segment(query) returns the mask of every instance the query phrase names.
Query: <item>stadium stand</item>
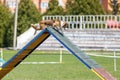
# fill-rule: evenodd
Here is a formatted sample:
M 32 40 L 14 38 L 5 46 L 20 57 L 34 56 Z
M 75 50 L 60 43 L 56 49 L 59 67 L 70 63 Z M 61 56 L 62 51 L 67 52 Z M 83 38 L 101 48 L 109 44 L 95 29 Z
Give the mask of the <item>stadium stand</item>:
M 111 20 L 113 19 L 119 23 L 120 23 L 120 15 L 115 16 L 111 15 L 84 15 L 80 16 L 76 15 L 72 16 L 74 15 L 70 15 L 68 16 L 43 16 L 43 20 L 57 19 L 65 21 L 69 24 L 69 26 L 68 30 L 64 31 L 64 35 L 66 35 L 70 40 L 81 48 L 81 49 L 86 50 L 120 50 L 120 29 L 117 25 L 117 28 L 112 28 L 108 27 L 107 23 L 107 19 Z M 36 49 L 54 49 L 61 48 L 61 45 L 56 41 L 55 40 L 53 37 L 49 37 L 41 46 Z M 23 40 L 20 36 L 19 36 L 17 41 L 18 43 L 16 44 L 18 44 L 17 48 L 20 49 L 23 45 L 24 47 L 25 43 L 31 39 L 32 39 L 33 36 L 29 37 L 29 39 L 23 39 L 26 40 L 27 41 L 22 42 L 20 42 L 20 38 Z M 23 35 L 28 33 L 32 35 L 33 35 L 34 31 L 32 34 L 31 32 L 35 30 L 28 31 L 30 30 L 27 31 L 21 35 L 25 36 Z
M 117 49 L 115 50 L 120 50 L 120 38 L 119 34 L 120 36 L 120 31 L 115 31 L 111 30 L 107 31 L 109 30 L 98 30 L 100 31 L 96 30 L 82 30 L 76 31 L 73 30 L 68 32 L 66 30 L 64 33 L 70 40 L 81 48 L 81 49 L 86 50 L 112 50 Z M 55 48 L 59 48 L 62 46 L 51 37 L 50 38 L 45 41 L 47 42 L 45 42 L 39 47 L 40 49 L 43 48 L 52 48 L 50 47 Z

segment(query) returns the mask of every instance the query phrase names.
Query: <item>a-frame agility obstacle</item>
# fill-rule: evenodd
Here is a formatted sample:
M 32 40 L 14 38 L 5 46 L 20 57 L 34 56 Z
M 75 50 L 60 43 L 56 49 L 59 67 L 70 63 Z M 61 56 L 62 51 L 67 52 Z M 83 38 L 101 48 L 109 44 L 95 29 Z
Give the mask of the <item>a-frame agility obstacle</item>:
M 86 54 L 80 50 L 78 46 L 74 45 L 66 36 L 57 30 L 51 27 L 48 27 L 43 30 L 33 39 L 16 54 L 9 60 L 4 64 L 2 66 L 0 69 L 0 80 L 8 73 L 13 69 L 19 64 L 29 55 L 43 42 L 51 35 L 65 47 L 70 52 L 86 66 L 93 72 L 98 76 L 102 79 L 100 80 L 115 80 L 115 78 L 108 72 L 102 67 L 98 64 Z

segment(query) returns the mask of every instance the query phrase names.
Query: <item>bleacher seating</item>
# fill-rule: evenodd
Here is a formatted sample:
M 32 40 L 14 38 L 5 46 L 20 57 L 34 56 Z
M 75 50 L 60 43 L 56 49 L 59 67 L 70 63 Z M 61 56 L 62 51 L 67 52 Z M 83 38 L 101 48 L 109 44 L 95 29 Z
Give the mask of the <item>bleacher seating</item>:
M 64 34 L 65 35 L 74 43 L 80 47 L 81 49 L 88 50 L 112 50 L 117 49 L 115 50 L 120 50 L 120 30 L 68 30 L 70 31 L 65 31 Z M 59 48 L 62 46 L 53 38 L 51 37 L 45 41 L 39 48 L 51 48 L 56 49 L 54 48 Z
M 114 28 L 109 28 L 107 25 L 107 20 L 110 19 L 108 20 L 112 20 L 117 21 L 115 22 L 120 23 L 120 17 L 119 15 L 113 16 L 115 15 L 68 15 L 62 16 L 57 15 L 53 16 L 43 16 L 43 20 L 47 20 L 54 19 L 62 20 L 67 22 L 69 26 L 69 30 L 64 32 L 64 33 L 71 41 L 77 45 L 82 49 L 87 50 L 112 50 L 117 49 L 115 50 L 120 50 L 120 27 Z M 42 45 L 46 45 L 48 44 L 52 46 L 50 47 L 61 47 L 58 42 L 51 38 L 50 38 Z M 46 47 L 48 47 L 47 45 Z M 41 47 L 42 49 L 42 46 Z
M 117 28 L 112 27 L 114 26 L 109 26 L 107 25 L 107 21 L 108 19 L 111 20 L 117 21 L 117 23 L 120 23 L 120 15 L 115 15 L 117 16 L 111 15 L 66 15 L 64 16 L 56 15 L 54 16 L 43 16 L 43 20 L 48 20 L 55 19 L 62 20 L 67 22 L 69 26 L 68 25 L 68 30 L 63 33 L 71 40 L 71 41 L 77 45 L 82 49 L 87 50 L 113 50 L 117 49 L 115 50 L 120 50 L 120 26 L 119 28 L 117 24 Z M 58 49 L 62 47 L 54 38 L 50 37 L 49 37 L 42 45 L 37 48 L 38 49 Z M 27 42 L 25 42 L 28 41 L 34 37 L 31 38 L 30 36 L 29 40 L 28 39 L 24 39 L 24 40 L 27 40 L 25 41 L 23 41 L 23 39 L 24 38 L 18 38 L 18 43 L 17 43 L 18 45 L 17 46 L 19 49 L 23 47 Z M 33 31 L 28 31 L 30 32 L 29 34 L 33 35 L 33 34 L 30 33 L 32 32 L 34 31 L 32 30 Z M 21 39 L 22 42 L 21 43 L 19 39 Z M 23 36 L 25 38 L 27 37 L 25 36 L 25 37 Z M 28 34 L 26 34 L 27 36 Z

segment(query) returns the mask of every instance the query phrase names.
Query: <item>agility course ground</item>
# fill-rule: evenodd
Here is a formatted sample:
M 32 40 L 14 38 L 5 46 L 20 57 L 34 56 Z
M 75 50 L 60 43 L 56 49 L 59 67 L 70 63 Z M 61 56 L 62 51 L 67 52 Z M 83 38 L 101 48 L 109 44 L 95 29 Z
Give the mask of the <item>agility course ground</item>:
M 63 55 L 63 59 L 62 63 L 56 64 L 21 64 L 18 66 L 6 76 L 2 79 L 5 80 L 74 80 L 102 80 L 94 74 L 81 63 L 71 54 L 70 54 L 66 51 L 64 51 L 62 57 Z M 120 58 L 117 58 L 117 69 L 118 70 L 114 71 L 114 59 L 112 58 L 105 57 L 101 57 L 91 56 L 94 60 L 102 66 L 109 72 L 118 80 L 120 79 L 120 68 L 119 61 L 120 63 Z M 37 58 L 37 61 L 59 61 L 59 52 L 54 54 L 50 53 L 48 54 L 47 52 L 49 51 L 42 52 L 44 51 L 34 51 L 30 56 L 25 59 L 25 61 L 31 61 L 31 62 L 36 60 Z M 7 61 L 18 51 L 8 50 L 4 50 L 4 60 Z M 98 54 L 103 55 L 103 54 L 107 56 L 113 56 L 113 52 L 95 51 L 89 51 L 85 53 L 92 54 Z M 120 56 L 120 52 L 116 52 L 116 55 L 119 56 Z

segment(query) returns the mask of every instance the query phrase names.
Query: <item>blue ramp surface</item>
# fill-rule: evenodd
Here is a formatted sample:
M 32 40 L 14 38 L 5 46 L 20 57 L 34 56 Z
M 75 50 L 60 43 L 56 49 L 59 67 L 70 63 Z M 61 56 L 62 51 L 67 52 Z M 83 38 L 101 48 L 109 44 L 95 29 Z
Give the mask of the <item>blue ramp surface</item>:
M 62 45 L 66 48 L 74 55 L 81 61 L 90 69 L 93 68 L 100 67 L 96 62 L 89 57 L 89 56 L 82 52 L 78 46 L 74 45 L 74 43 L 73 43 L 64 35 L 56 30 L 52 28 L 47 28 L 47 29 L 50 33 L 52 35 L 62 44 L 64 44 Z
M 81 49 L 77 46 L 73 44 L 75 43 L 73 43 L 64 35 L 55 29 L 53 28 L 47 28 L 48 32 L 52 35 L 66 48 L 76 57 L 85 65 L 91 70 L 93 71 L 91 72 L 93 72 L 99 77 L 103 80 L 115 80 L 115 78 L 103 68 L 92 59 L 86 54 L 80 50 Z
M 30 55 L 30 53 L 34 51 L 40 44 L 42 44 L 43 41 L 47 39 L 50 35 L 45 28 L 42 32 L 41 32 L 33 39 L 25 46 L 15 55 L 8 61 L 4 64 L 3 65 L 0 69 L 0 80 L 13 69 L 19 64 L 29 55 Z

